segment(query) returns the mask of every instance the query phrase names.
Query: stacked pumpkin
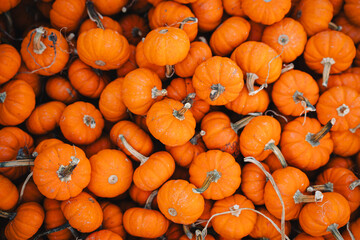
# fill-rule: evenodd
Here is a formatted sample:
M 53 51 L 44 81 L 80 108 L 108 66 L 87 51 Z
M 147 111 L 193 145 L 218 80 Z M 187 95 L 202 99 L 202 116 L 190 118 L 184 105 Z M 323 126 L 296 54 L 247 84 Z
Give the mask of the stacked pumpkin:
M 7 239 L 227 239 L 360 239 L 359 225 L 360 185 L 359 175 L 360 153 L 360 58 L 359 50 L 360 2 L 352 0 L 197 0 L 85 0 L 9 0 L 0 4 L 0 125 L 0 202 L 1 230 Z

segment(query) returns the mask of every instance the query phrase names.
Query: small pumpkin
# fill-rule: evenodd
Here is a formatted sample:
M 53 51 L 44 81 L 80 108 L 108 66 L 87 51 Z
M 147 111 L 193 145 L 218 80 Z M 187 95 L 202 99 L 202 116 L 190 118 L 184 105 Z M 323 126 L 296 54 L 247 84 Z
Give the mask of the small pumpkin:
M 107 16 L 103 16 L 101 20 L 101 22 L 104 28 L 113 30 L 119 33 L 119 34 L 123 34 L 123 32 L 121 26 L 118 22 Z M 97 23 L 89 18 L 82 23 L 78 32 L 78 36 L 79 35 L 84 32 L 91 30 L 89 29 L 93 29 L 97 28 Z
M 122 240 L 123 238 L 119 235 L 118 234 L 111 231 L 110 230 L 102 229 L 103 230 L 96 231 L 90 234 L 85 240 Z
M 348 157 L 353 155 L 357 153 L 360 149 L 360 124 L 356 127 L 348 130 L 342 131 L 333 131 L 331 134 L 331 139 L 333 140 L 334 144 L 334 148 L 333 152 L 338 155 L 344 157 Z
M 230 15 L 235 16 L 243 17 L 245 16 L 245 12 L 244 14 L 241 4 L 243 0 L 238 1 L 236 0 L 223 0 L 223 6 L 226 13 Z
M 337 26 L 341 27 L 341 29 L 340 31 L 346 34 L 351 37 L 355 44 L 358 44 L 360 41 L 360 35 L 359 33 L 360 27 L 353 24 L 348 20 L 344 13 L 340 13 L 335 19 L 334 22 Z
M 127 4 L 127 1 L 125 0 L 105 0 L 107 1 L 99 0 L 92 0 L 92 1 L 96 8 L 101 14 L 106 15 L 113 15 L 120 12 L 123 7 Z
M 60 29 L 64 28 L 69 32 L 76 30 L 85 12 L 85 0 L 76 1 L 66 0 L 56 0 L 52 5 L 52 7 L 50 11 L 50 19 L 51 23 L 55 28 Z
M 5 211 L 13 209 L 16 205 L 18 201 L 19 197 L 19 193 L 15 185 L 9 179 L 2 175 L 0 175 L 0 184 L 1 188 L 0 193 L 0 210 L 4 210 Z
M 22 0 L 10 0 L 8 1 L 7 1 L 2 4 L 1 3 L 0 14 L 1 14 L 8 11 L 13 8 L 17 6 L 21 1 Z
M 123 215 L 122 211 L 120 207 L 108 201 L 99 202 L 103 212 L 103 221 L 102 225 L 103 229 L 106 229 L 111 231 L 119 235 L 120 235 L 124 240 L 126 236 L 126 232 L 123 225 Z
M 196 18 L 198 19 L 198 23 L 199 29 L 203 32 L 209 32 L 215 29 L 221 22 L 223 14 L 223 8 L 222 1 L 220 0 L 198 0 L 190 4 L 191 8 L 194 13 Z
M 51 98 L 54 100 L 60 101 L 65 103 L 66 104 L 72 103 L 78 99 L 78 94 L 77 92 L 68 80 L 62 77 L 58 76 L 51 78 L 47 80 L 45 87 L 46 94 Z
M 149 31 L 149 27 L 146 22 L 145 19 L 135 14 L 128 14 L 123 16 L 119 19 L 119 23 L 122 29 L 122 33 L 126 38 L 130 44 L 136 45 L 140 42 L 142 38 L 146 36 Z
M 40 76 L 36 73 L 31 73 L 24 63 L 22 63 L 17 74 L 14 77 L 14 79 L 21 80 L 23 80 L 29 84 L 33 89 L 35 93 L 36 97 L 38 97 L 39 96 L 42 89 L 43 83 L 44 82 L 40 81 Z
M 320 92 L 323 92 L 333 87 L 338 86 L 347 86 L 356 90 L 360 93 L 360 75 L 356 73 L 345 72 L 343 73 L 330 75 L 327 83 L 327 87 L 324 87 L 322 83 L 323 83 L 323 79 L 321 77 L 318 81 Z
M 0 72 L 1 70 L 0 79 L 0 84 L 2 84 L 8 81 L 15 76 L 19 69 L 21 64 L 21 59 L 20 55 L 16 49 L 12 46 L 8 44 L 0 44 Z
M 358 26 L 360 26 L 359 9 L 359 3 L 355 0 L 344 0 L 344 5 L 343 9 L 346 16 L 349 21 Z

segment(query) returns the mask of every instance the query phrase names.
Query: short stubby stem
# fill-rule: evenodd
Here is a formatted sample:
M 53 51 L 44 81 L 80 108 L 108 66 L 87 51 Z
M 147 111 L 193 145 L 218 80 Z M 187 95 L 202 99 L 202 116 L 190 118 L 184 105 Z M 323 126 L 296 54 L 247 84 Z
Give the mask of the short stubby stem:
M 190 139 L 190 143 L 193 145 L 197 145 L 198 144 L 198 140 L 203 136 L 207 133 L 206 132 L 202 130 L 200 132 L 195 135 Z
M 15 218 L 16 214 L 16 212 L 8 212 L 0 210 L 0 217 L 5 218 L 11 220 Z
M 305 139 L 311 146 L 315 147 L 320 145 L 320 141 L 330 130 L 335 123 L 336 122 L 335 118 L 332 118 L 331 120 L 327 122 L 327 123 L 319 132 L 314 134 L 309 132 L 306 136 Z
M 207 172 L 207 176 L 203 183 L 203 185 L 199 188 L 195 189 L 194 187 L 193 191 L 195 193 L 202 193 L 206 191 L 209 187 L 211 183 L 215 182 L 216 183 L 221 177 L 221 173 L 214 169 L 213 171 Z
M 166 89 L 158 90 L 157 87 L 153 87 L 151 91 L 151 95 L 152 99 L 155 99 L 160 96 L 165 96 L 167 95 L 167 91 Z
M 193 238 L 193 234 L 191 233 L 189 225 L 187 225 L 183 224 L 182 227 L 183 225 L 183 230 L 186 236 L 191 240 Z
M 293 197 L 295 204 L 304 203 L 321 202 L 322 202 L 323 198 L 323 194 L 319 191 L 316 191 L 314 195 L 306 195 L 302 194 L 299 190 L 297 190 Z
M 45 33 L 45 29 L 43 27 L 39 27 L 34 30 L 35 34 L 35 35 L 33 39 L 33 52 L 37 54 L 41 54 L 46 50 L 46 46 L 41 40 L 42 37 Z
M 343 117 L 347 115 L 350 111 L 350 108 L 345 104 L 343 104 L 336 109 L 337 110 L 338 116 Z
M 302 95 L 304 94 L 296 90 L 294 94 L 293 95 L 293 99 L 296 104 L 301 102 L 305 102 L 305 110 L 310 111 L 316 111 L 316 108 L 311 104 L 307 98 Z
M 225 87 L 223 86 L 219 83 L 218 84 L 214 84 L 211 86 L 210 99 L 212 101 L 214 101 L 218 99 L 221 94 L 225 91 Z
M 94 118 L 92 116 L 88 115 L 84 115 L 83 120 L 83 121 L 86 126 L 92 128 L 90 129 L 94 129 L 96 127 L 96 123 Z
M 7 95 L 6 92 L 1 92 L 0 95 L 0 102 L 3 103 L 4 103 Z
M 323 70 L 322 78 L 323 76 L 323 81 L 322 85 L 325 87 L 327 87 L 328 83 L 329 76 L 331 67 L 334 63 L 335 65 L 335 60 L 333 58 L 329 58 L 330 57 L 326 58 L 323 58 L 321 62 L 321 65 L 322 63 L 324 67 Z
M 140 165 L 142 165 L 150 158 L 143 155 L 132 147 L 127 141 L 123 135 L 121 133 L 118 137 L 123 145 L 134 157 L 138 159 L 141 163 Z
M 289 42 L 289 37 L 287 35 L 283 34 L 281 35 L 280 35 L 278 39 L 278 43 L 283 46 L 287 45 Z
M 67 182 L 71 181 L 71 176 L 75 168 L 76 168 L 80 161 L 80 159 L 76 157 L 72 156 L 71 158 L 71 162 L 67 166 L 61 165 L 60 166 L 57 172 L 57 175 L 61 181 L 62 182 Z
M 321 191 L 322 192 L 333 192 L 333 183 L 329 182 L 321 185 L 313 185 L 308 187 L 306 191 L 309 192 Z
M 360 186 L 360 179 L 353 181 L 349 186 L 350 190 L 354 190 L 355 188 Z
M 331 232 L 335 239 L 338 240 L 344 240 L 344 239 L 340 233 L 338 229 L 338 224 L 335 223 L 331 224 L 329 227 L 328 225 L 327 231 Z
M 173 116 L 179 120 L 181 121 L 185 119 L 185 116 L 184 116 L 186 112 L 190 109 L 192 105 L 188 102 L 186 103 L 185 103 L 183 107 L 179 110 L 174 110 L 173 112 Z
M 275 141 L 271 139 L 265 146 L 264 150 L 271 150 L 273 152 L 280 162 L 283 168 L 287 167 L 288 166 L 286 161 L 282 153 L 279 148 L 275 145 Z
M 342 30 L 342 26 L 336 24 L 332 22 L 331 23 L 330 21 L 328 25 L 329 29 L 336 31 L 341 31 Z
M 291 70 L 294 69 L 294 64 L 292 63 L 288 63 L 290 64 L 283 64 L 283 69 L 282 67 L 281 74 L 282 74 Z
M 355 127 L 348 130 L 352 133 L 354 133 L 360 128 L 360 124 Z
M 166 78 L 170 78 L 175 74 L 175 70 L 174 65 L 165 65 L 165 76 Z

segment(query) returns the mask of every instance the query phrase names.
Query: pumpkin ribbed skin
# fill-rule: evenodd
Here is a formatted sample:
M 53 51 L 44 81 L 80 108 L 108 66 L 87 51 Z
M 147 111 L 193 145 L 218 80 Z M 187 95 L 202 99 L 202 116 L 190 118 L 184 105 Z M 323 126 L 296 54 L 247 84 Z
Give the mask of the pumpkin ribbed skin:
M 0 84 L 2 84 L 8 81 L 13 77 L 14 77 L 18 70 L 19 70 L 21 63 L 21 59 L 20 55 L 16 49 L 12 46 L 8 44 L 0 44 L 0 74 Z
M 193 13 L 194 12 L 195 16 L 198 20 L 198 24 L 199 28 L 202 32 L 208 32 L 214 30 L 221 22 L 221 21 L 223 14 L 223 8 L 222 1 L 220 0 L 198 0 L 190 4 Z
M 358 1 L 354 0 L 345 0 L 344 3 L 344 12 L 349 21 L 356 25 L 356 26 L 360 26 L 360 22 L 359 13 L 360 5 Z
M 101 20 L 101 22 L 103 25 L 105 29 L 110 29 L 115 31 L 123 35 L 122 29 L 119 23 L 120 22 L 118 22 L 107 16 L 103 16 Z M 97 28 L 97 26 L 95 22 L 90 19 L 87 19 L 82 23 L 78 32 L 78 36 L 79 35 L 84 32 Z
M 56 200 L 52 199 L 45 198 L 43 204 L 45 212 L 45 226 L 47 230 L 58 227 L 66 223 L 67 221 L 64 216 L 61 210 L 61 202 Z M 71 238 L 72 235 L 69 229 L 65 229 L 60 231 L 49 234 L 46 236 L 51 240 L 63 240 Z
M 360 92 L 360 74 L 347 72 L 343 72 L 345 73 L 330 75 L 328 81 L 327 88 L 325 88 L 322 84 L 323 80 L 321 77 L 318 81 L 320 92 L 323 92 L 333 87 L 340 86 L 346 86 L 354 89 Z
M 333 131 L 331 134 L 331 139 L 333 140 L 334 144 L 334 148 L 333 152 L 338 155 L 344 157 L 348 157 L 353 155 L 357 153 L 360 149 L 360 129 L 356 129 L 355 132 L 349 130 L 341 131 Z
M 119 235 L 109 230 L 104 229 L 102 230 L 101 230 L 94 232 L 88 236 L 85 240 L 123 240 L 123 238 Z
M 15 207 L 18 201 L 19 195 L 19 193 L 16 187 L 9 179 L 2 175 L 0 175 L 0 201 L 0 210 L 4 210 L 5 211 L 10 210 Z
M 46 94 L 51 98 L 55 100 L 63 102 L 66 104 L 72 103 L 78 99 L 78 94 L 77 92 L 68 80 L 62 77 L 58 76 L 57 76 L 47 80 L 45 87 Z
M 0 7 L 0 14 L 1 14 L 8 11 L 13 8 L 17 6 L 21 1 L 22 0 L 7 0 L 3 2 L 2 3 Z
M 120 207 L 107 201 L 103 202 L 101 202 L 100 205 L 103 211 L 103 221 L 102 225 L 103 229 L 106 229 L 111 231 L 119 235 L 123 238 L 125 239 L 126 235 L 126 232 L 123 225 L 123 215 L 122 211 Z
M 84 14 L 85 10 L 85 0 L 74 1 L 70 0 L 56 0 L 52 5 L 52 7 L 50 11 L 50 20 L 52 25 L 57 29 L 66 28 L 67 31 L 71 32 L 75 30 L 78 26 Z

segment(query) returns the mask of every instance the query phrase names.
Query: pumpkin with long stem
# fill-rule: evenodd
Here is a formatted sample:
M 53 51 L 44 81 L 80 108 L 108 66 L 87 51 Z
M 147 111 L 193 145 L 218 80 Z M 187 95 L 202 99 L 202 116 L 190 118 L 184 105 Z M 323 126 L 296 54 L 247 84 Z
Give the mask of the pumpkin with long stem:
M 219 200 L 230 196 L 235 193 L 236 189 L 240 186 L 241 178 L 241 169 L 239 164 L 235 160 L 235 158 L 228 153 L 217 150 L 209 150 L 209 151 L 199 154 L 194 160 L 191 164 L 189 169 L 190 177 L 190 182 L 199 188 L 192 190 L 196 193 L 201 193 L 205 199 Z
M 105 229 L 109 230 L 119 235 L 120 235 L 124 240 L 126 236 L 126 232 L 123 225 L 123 214 L 121 208 L 115 204 L 111 203 L 108 201 L 99 202 L 103 212 L 103 217 L 102 228 Z
M 169 179 L 174 172 L 175 168 L 175 161 L 169 153 L 165 151 L 159 151 L 155 153 L 148 157 L 146 157 L 140 153 L 135 150 L 126 140 L 121 134 L 119 137 L 121 142 L 128 151 L 140 161 L 140 166 L 134 170 L 133 181 L 136 186 L 145 191 L 152 191 L 158 188 L 165 182 Z M 159 172 L 159 167 L 163 171 Z
M 291 70 L 286 72 L 280 76 L 279 80 L 277 80 L 273 86 L 272 97 L 273 101 L 277 108 L 282 114 L 294 116 L 299 116 L 303 113 L 305 113 L 308 111 L 314 111 L 317 109 L 314 107 L 319 97 L 319 89 L 315 80 L 308 74 L 304 72 L 297 70 Z
M 1 68 L 0 66 L 1 71 L 0 78 L 0 83 L 2 84 L 8 81 L 15 76 L 19 69 L 21 64 L 21 59 L 20 55 L 16 49 L 12 46 L 8 44 L 0 44 L 0 52 L 1 50 L 0 58 Z
M 268 116 L 257 116 L 250 121 L 245 127 L 242 132 L 239 139 L 240 147 L 240 151 L 244 157 L 251 156 L 255 158 L 259 161 L 263 161 L 267 157 L 270 155 L 271 151 L 275 153 L 284 168 L 287 164 L 281 152 L 277 146 L 280 140 L 281 130 L 280 124 L 275 118 Z
M 350 37 L 343 33 L 336 31 L 322 31 L 310 37 L 306 45 L 304 53 L 304 57 L 306 65 L 311 69 L 318 73 L 322 73 L 323 77 L 323 81 L 322 85 L 326 87 L 328 79 L 330 74 L 338 73 L 345 70 L 350 67 L 354 58 L 355 58 L 356 50 L 354 43 Z
M 337 229 L 343 226 L 349 221 L 350 217 L 350 209 L 349 205 L 347 201 L 341 194 L 333 192 L 327 192 L 323 194 L 323 202 L 319 203 L 309 203 L 304 206 L 301 211 L 299 217 L 299 222 L 302 229 L 307 233 L 313 236 L 323 236 L 331 232 L 337 240 L 342 240 L 343 238 Z
M 190 224 L 194 222 L 201 216 L 204 209 L 204 199 L 200 193 L 196 193 L 192 190 L 197 187 L 196 186 L 184 180 L 169 180 L 159 189 L 158 196 L 158 204 L 160 211 L 164 214 L 166 218 L 176 223 L 183 224 Z
M 123 219 L 125 230 L 130 234 L 134 236 L 148 238 L 156 238 L 162 236 L 167 230 L 169 226 L 169 220 L 164 217 L 159 211 L 151 209 L 151 205 L 152 201 L 158 192 L 156 189 L 148 198 L 144 208 L 139 208 L 137 207 L 128 209 L 124 214 Z
M 19 206 L 16 210 L 16 212 L 6 212 L 0 211 L 0 216 L 9 219 L 10 221 L 6 226 L 5 231 L 5 235 L 6 239 L 11 240 L 25 240 L 30 238 L 39 230 L 43 223 L 45 215 L 42 207 L 39 203 L 33 202 L 24 203 Z
M 235 62 L 228 58 L 224 57 L 214 56 L 199 65 L 196 69 L 194 75 L 192 79 L 193 83 L 196 93 L 199 98 L 204 100 L 211 105 L 223 105 L 236 99 L 242 89 L 244 85 L 242 70 L 237 66 Z
M 328 90 L 321 95 L 317 104 L 316 108 L 318 119 L 320 123 L 324 124 L 333 118 L 337 119 L 335 123 L 331 130 L 332 131 L 344 131 L 349 129 L 354 128 L 360 123 L 360 93 L 355 90 L 345 86 L 337 86 L 339 87 L 334 87 Z
M 171 99 L 164 99 L 153 104 L 149 110 L 146 119 L 146 123 L 151 134 L 157 139 L 164 144 L 170 146 L 178 146 L 184 144 L 192 138 L 195 132 L 195 128 L 196 122 L 191 112 L 187 110 L 192 106 L 188 101 L 184 104 L 178 101 Z
M 330 120 L 323 128 L 317 119 L 307 118 L 300 117 L 286 124 L 282 132 L 280 146 L 285 158 L 289 164 L 303 170 L 309 171 L 318 169 L 319 168 L 327 163 L 333 150 L 333 143 L 330 137 L 329 131 L 335 123 L 335 119 Z
M 360 188 L 357 186 L 360 186 L 360 181 L 351 170 L 344 168 L 339 167 L 335 168 L 331 168 L 327 169 L 318 175 L 316 181 L 316 185 L 311 186 L 307 188 L 308 193 L 309 192 L 317 191 L 316 190 L 324 192 L 335 192 L 339 193 L 345 197 L 349 203 L 350 211 L 353 212 L 360 206 Z
M 340 156 L 347 157 L 351 156 L 357 153 L 360 149 L 360 124 L 354 128 L 348 129 L 350 130 L 340 131 L 333 131 L 331 134 L 331 140 L 332 138 L 334 144 L 334 148 L 333 152 L 338 155 Z
M 39 153 L 34 162 L 33 177 L 35 183 L 42 194 L 48 198 L 59 200 L 66 200 L 79 194 L 87 186 L 90 181 L 91 167 L 89 161 L 86 157 L 84 152 L 80 148 L 66 144 L 57 144 L 46 149 Z
M 113 149 L 104 149 L 91 157 L 89 160 L 91 165 L 91 178 L 87 188 L 97 196 L 110 198 L 115 197 L 125 192 L 130 186 L 132 181 L 133 171 L 132 163 L 123 152 Z

